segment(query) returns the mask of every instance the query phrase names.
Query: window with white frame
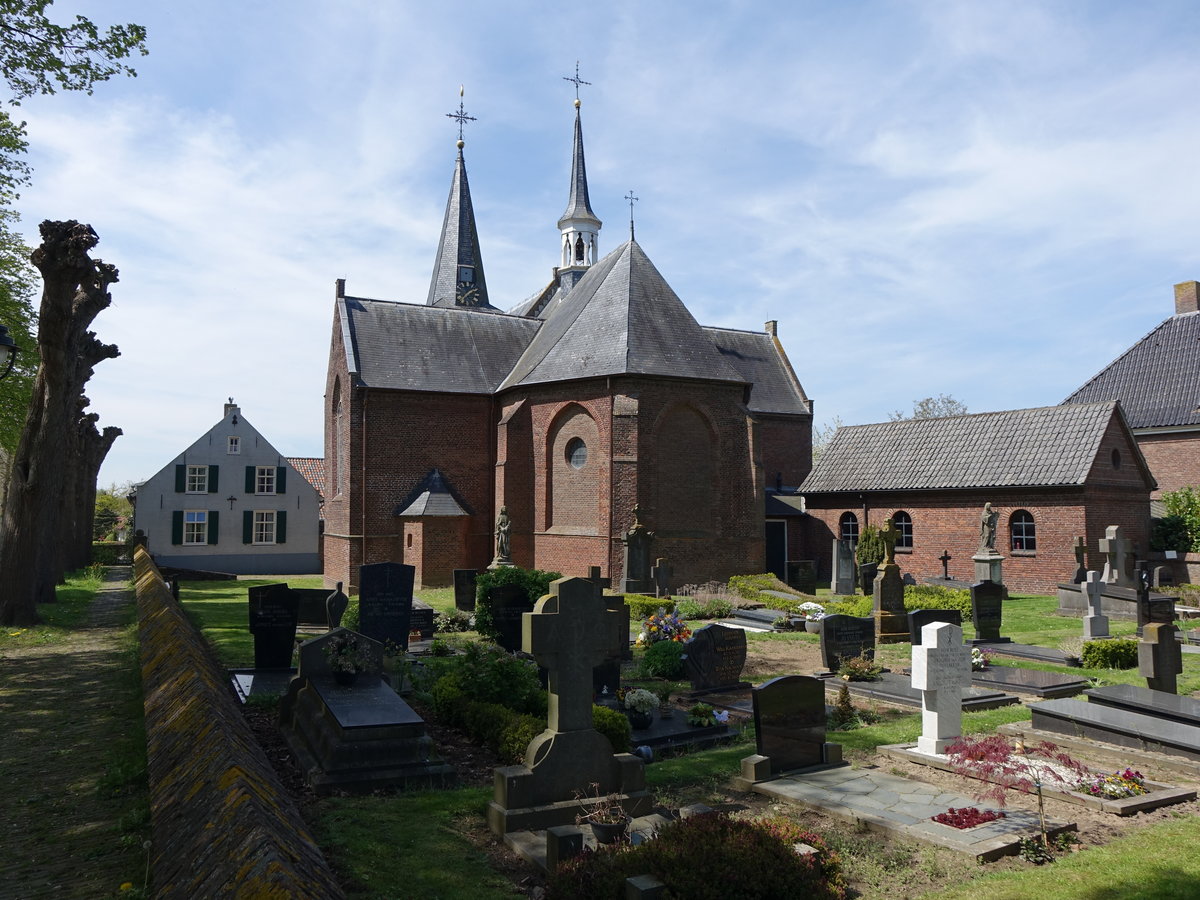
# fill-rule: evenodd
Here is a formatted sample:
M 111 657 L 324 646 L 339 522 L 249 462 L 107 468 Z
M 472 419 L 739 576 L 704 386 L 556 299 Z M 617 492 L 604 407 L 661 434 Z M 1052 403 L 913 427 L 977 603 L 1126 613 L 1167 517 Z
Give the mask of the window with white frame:
M 227 440 L 227 454 L 234 455 L 240 454 L 240 436 L 229 436 Z
M 898 511 L 893 514 L 892 518 L 894 527 L 898 533 L 896 540 L 895 547 L 901 549 L 907 549 L 911 550 L 913 546 L 913 525 L 911 515 L 904 511 Z
M 853 512 L 844 512 L 840 518 L 839 523 L 839 532 L 841 540 L 853 543 L 857 543 L 859 536 L 859 524 L 857 518 Z
M 272 466 L 258 466 L 256 469 L 255 494 L 276 494 L 276 467 Z
M 276 544 L 276 511 L 255 511 L 253 523 L 253 544 Z
M 186 472 L 186 493 L 207 493 L 208 489 L 208 465 L 188 465 Z
M 1036 527 L 1034 517 L 1027 510 L 1018 510 L 1012 516 L 1010 521 L 1011 547 L 1013 551 L 1031 552 L 1036 550 Z
M 208 544 L 208 515 L 206 511 L 196 511 L 186 510 L 184 516 L 183 545 Z

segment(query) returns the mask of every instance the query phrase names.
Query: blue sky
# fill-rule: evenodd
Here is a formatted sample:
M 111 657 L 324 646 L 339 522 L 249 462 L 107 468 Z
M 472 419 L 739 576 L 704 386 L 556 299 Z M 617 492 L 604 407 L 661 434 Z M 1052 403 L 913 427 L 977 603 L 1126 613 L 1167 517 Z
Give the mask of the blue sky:
M 101 485 L 146 479 L 220 419 L 226 396 L 286 455 L 322 455 L 322 405 L 336 277 L 356 296 L 424 303 L 453 164 L 459 84 L 470 115 L 465 151 L 492 303 L 507 308 L 543 287 L 558 256 L 557 220 L 567 200 L 574 87 L 563 80 L 580 60 L 585 140 L 593 209 L 603 220 L 602 253 L 628 236 L 627 191 L 637 194 L 637 239 L 700 323 L 759 330 L 772 318 L 821 422 L 874 423 L 928 395 L 950 393 L 974 412 L 1055 404 L 1173 311 L 1172 283 L 1199 278 L 1200 7 L 1191 3 L 1040 2 L 638 3 L 573 4 L 469 2 L 59 2 L 51 9 L 60 19 L 80 11 L 99 23 L 134 21 L 148 26 L 150 55 L 135 62 L 140 77 L 100 85 L 93 96 L 34 98 L 17 111 L 27 121 L 35 179 L 18 204 L 31 245 L 40 220 L 74 218 L 92 224 L 102 240 L 95 254 L 121 269 L 113 304 L 93 325 L 123 356 L 99 365 L 87 391 L 101 423 L 124 428 L 100 474 Z

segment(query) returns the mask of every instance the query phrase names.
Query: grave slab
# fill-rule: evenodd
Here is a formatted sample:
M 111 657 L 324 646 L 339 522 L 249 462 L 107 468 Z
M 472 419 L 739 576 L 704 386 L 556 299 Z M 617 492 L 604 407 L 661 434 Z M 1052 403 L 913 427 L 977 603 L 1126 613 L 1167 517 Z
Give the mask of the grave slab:
M 840 679 L 831 679 L 826 682 L 829 689 L 839 689 L 842 684 L 846 685 L 853 696 L 917 708 L 922 706 L 921 691 L 912 687 L 908 676 L 885 671 L 877 681 L 869 682 L 854 681 L 844 682 Z M 962 704 L 963 710 L 980 710 L 1019 703 L 1020 697 L 993 690 L 972 688 L 963 693 Z
M 250 696 L 271 696 L 278 697 L 285 693 L 291 680 L 297 672 L 295 668 L 270 670 L 244 669 L 229 670 L 230 682 L 239 701 L 244 704 Z
M 1152 715 L 1157 718 L 1200 727 L 1200 701 L 1189 697 L 1154 690 L 1134 685 L 1112 685 L 1084 691 L 1089 703 L 1102 705 Z
M 1029 694 L 1045 699 L 1051 699 L 1076 695 L 1084 691 L 1089 685 L 1089 680 L 1045 671 L 993 665 L 986 669 L 972 673 L 971 684 L 979 688 Z
M 1056 699 L 1031 705 L 1033 729 L 1076 737 L 1082 737 L 1139 750 L 1148 750 L 1200 761 L 1200 727 L 1129 710 L 1070 699 Z
M 644 729 L 634 729 L 631 734 L 630 750 L 640 746 L 648 746 L 656 752 L 671 749 L 699 749 L 709 747 L 737 736 L 738 731 L 725 724 L 717 724 L 701 727 L 687 725 L 687 714 L 685 709 L 677 708 L 669 719 L 664 719 L 656 712 L 649 727 Z
M 993 654 L 1013 658 L 1072 667 L 1077 667 L 1081 664 L 1076 657 L 1069 657 L 1058 649 L 1018 643 L 1005 639 L 999 642 L 974 640 L 969 643 L 974 647 L 988 651 Z

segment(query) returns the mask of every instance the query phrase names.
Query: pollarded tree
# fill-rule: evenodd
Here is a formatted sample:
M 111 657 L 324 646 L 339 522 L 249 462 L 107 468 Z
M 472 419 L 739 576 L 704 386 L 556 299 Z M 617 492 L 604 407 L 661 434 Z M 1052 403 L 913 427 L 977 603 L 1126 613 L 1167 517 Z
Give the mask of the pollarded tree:
M 37 603 L 53 601 L 55 586 L 61 575 L 64 522 L 72 522 L 68 506 L 79 499 L 68 495 L 70 481 L 63 475 L 82 462 L 71 450 L 81 422 L 83 390 L 96 362 L 119 355 L 116 346 L 101 343 L 89 329 L 97 314 L 112 303 L 107 287 L 117 281 L 117 269 L 87 255 L 99 240 L 91 227 L 74 221 L 44 222 L 40 225 L 42 243 L 34 252 L 31 259 L 43 276 L 43 292 L 39 315 L 39 349 L 41 361 L 35 381 L 26 425 L 14 461 L 9 496 L 0 530 L 0 625 L 26 625 L 38 622 Z
M 940 394 L 935 397 L 930 397 L 913 401 L 913 409 L 911 414 L 906 414 L 898 409 L 889 415 L 889 421 L 898 421 L 912 419 L 923 419 L 964 415 L 969 411 L 965 404 L 946 394 Z

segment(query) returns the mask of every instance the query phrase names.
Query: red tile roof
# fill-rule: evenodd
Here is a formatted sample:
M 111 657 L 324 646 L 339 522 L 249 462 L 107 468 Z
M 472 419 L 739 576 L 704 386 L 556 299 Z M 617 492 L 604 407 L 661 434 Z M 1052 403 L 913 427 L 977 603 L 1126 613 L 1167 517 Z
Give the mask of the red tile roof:
M 296 457 L 287 457 L 288 463 L 300 473 L 317 491 L 323 497 L 323 491 L 325 472 L 324 458 Z

